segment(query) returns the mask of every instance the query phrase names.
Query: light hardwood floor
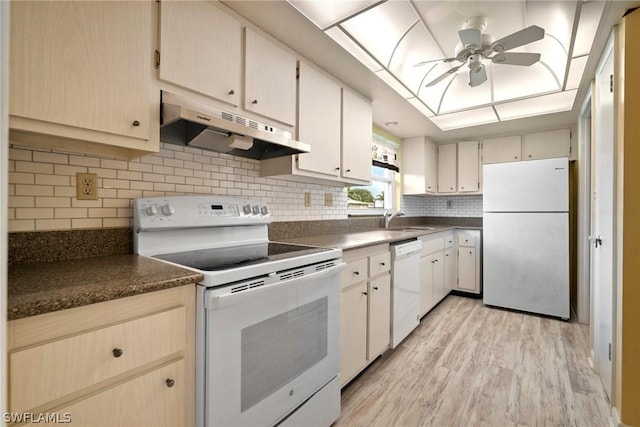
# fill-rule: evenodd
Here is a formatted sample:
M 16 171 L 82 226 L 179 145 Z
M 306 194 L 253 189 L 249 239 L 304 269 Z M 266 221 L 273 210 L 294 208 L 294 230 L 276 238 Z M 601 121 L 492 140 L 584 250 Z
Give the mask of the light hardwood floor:
M 609 403 L 599 377 L 588 367 L 588 327 L 581 324 L 487 307 L 479 300 L 450 295 L 423 320 L 416 330 L 397 348 L 389 351 L 376 361 L 342 393 L 342 414 L 333 426 L 436 426 L 440 427 L 475 426 L 551 426 L 608 427 Z

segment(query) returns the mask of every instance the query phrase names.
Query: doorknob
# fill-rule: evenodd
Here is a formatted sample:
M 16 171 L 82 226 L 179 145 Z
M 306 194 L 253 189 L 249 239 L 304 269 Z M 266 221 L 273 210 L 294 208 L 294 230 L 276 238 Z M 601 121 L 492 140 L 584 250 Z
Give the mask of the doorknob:
M 596 248 L 597 248 L 600 246 L 602 246 L 602 240 L 601 236 L 589 236 L 588 239 L 589 241 L 594 243 Z

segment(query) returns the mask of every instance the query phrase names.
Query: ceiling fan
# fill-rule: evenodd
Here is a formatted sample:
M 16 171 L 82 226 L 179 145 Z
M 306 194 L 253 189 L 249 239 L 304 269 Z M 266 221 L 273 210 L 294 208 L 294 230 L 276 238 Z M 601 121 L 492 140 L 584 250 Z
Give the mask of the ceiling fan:
M 514 52 L 506 52 L 513 49 L 544 38 L 545 32 L 543 28 L 533 25 L 511 34 L 496 41 L 493 36 L 481 33 L 487 26 L 487 17 L 477 16 L 466 19 L 464 28 L 458 31 L 461 42 L 457 44 L 455 57 L 426 61 L 415 64 L 417 66 L 439 61 L 446 62 L 460 61 L 459 64 L 427 83 L 426 87 L 433 86 L 456 72 L 467 63 L 469 70 L 469 86 L 474 87 L 483 83 L 488 79 L 485 67 L 481 61 L 482 57 L 497 64 L 504 64 L 522 66 L 529 66 L 539 61 L 540 53 Z

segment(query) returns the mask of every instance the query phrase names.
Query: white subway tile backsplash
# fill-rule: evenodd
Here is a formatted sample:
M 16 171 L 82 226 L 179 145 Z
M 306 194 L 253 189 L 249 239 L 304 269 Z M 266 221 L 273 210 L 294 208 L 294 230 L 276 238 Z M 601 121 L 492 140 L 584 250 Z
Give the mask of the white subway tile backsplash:
M 188 194 L 209 194 L 247 197 L 257 199 L 269 205 L 273 221 L 298 220 L 347 219 L 347 196 L 345 187 L 302 183 L 279 179 L 263 178 L 259 176 L 260 162 L 252 159 L 244 159 L 225 154 L 162 143 L 159 153 L 128 161 L 116 160 L 88 155 L 80 155 L 16 146 L 10 147 L 9 212 L 9 231 L 25 231 L 132 226 L 131 202 L 133 198 Z M 98 174 L 98 201 L 81 201 L 76 198 L 75 175 L 78 171 Z M 324 207 L 324 193 L 332 193 L 334 201 L 333 207 Z M 304 192 L 312 192 L 312 207 L 304 207 Z
M 401 209 L 409 216 L 428 216 L 451 217 L 482 217 L 482 195 L 467 195 L 461 196 L 457 195 L 453 196 L 401 196 Z

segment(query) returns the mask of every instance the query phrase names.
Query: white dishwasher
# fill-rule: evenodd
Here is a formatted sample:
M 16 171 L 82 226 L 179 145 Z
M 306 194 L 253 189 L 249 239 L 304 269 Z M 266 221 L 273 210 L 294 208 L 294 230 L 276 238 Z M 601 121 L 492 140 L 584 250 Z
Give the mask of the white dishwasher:
M 409 240 L 391 244 L 392 280 L 392 307 L 391 348 L 394 348 L 419 325 L 420 289 L 420 255 L 423 241 L 417 240 Z

